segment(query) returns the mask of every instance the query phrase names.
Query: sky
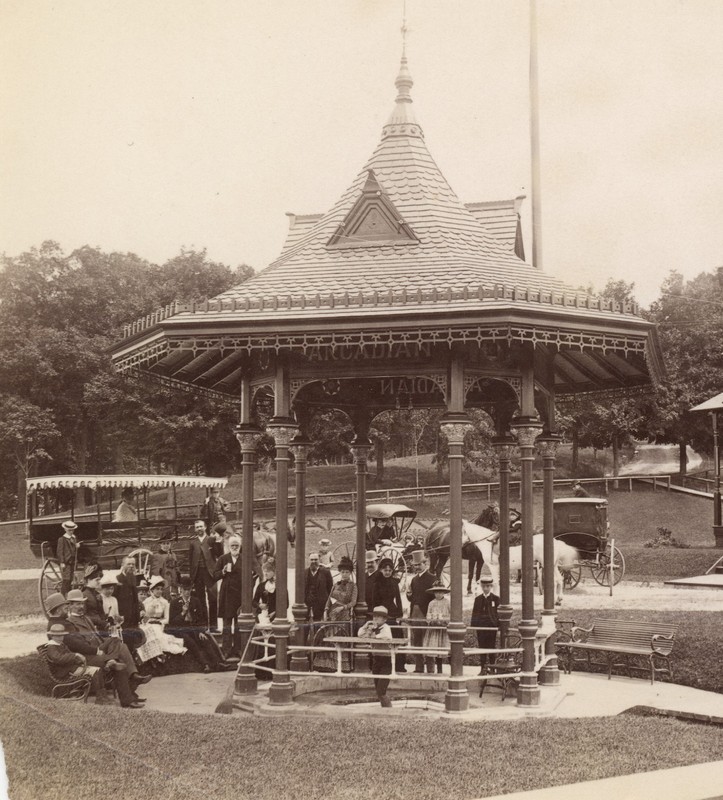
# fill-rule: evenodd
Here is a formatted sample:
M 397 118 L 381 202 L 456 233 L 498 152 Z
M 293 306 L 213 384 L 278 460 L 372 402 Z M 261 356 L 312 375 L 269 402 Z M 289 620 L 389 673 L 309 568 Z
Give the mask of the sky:
M 209 258 L 234 266 L 244 262 L 260 270 L 278 256 L 289 225 L 285 213 L 320 213 L 330 209 L 373 152 L 393 106 L 400 55 L 402 0 L 0 0 L 0 252 L 13 257 L 52 238 L 68 252 L 87 244 L 108 251 L 129 251 L 158 264 L 174 256 L 183 248 L 207 248 Z M 689 278 L 723 264 L 720 217 L 723 206 L 723 1 L 709 0 L 538 0 L 543 268 L 574 286 L 604 287 L 608 279 L 634 281 L 636 298 L 645 306 L 659 296 L 661 283 L 673 268 Z M 530 254 L 529 17 L 528 0 L 407 0 L 408 54 L 415 111 L 429 150 L 462 202 L 527 196 L 521 209 L 528 259 Z

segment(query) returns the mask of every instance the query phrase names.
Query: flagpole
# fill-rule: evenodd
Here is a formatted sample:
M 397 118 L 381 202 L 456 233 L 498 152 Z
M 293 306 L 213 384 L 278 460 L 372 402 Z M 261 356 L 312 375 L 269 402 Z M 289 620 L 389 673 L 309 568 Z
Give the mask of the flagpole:
M 539 125 L 538 61 L 537 56 L 537 11 L 536 0 L 530 0 L 530 50 L 529 71 L 531 164 L 532 206 L 532 264 L 542 270 L 541 200 L 540 169 Z

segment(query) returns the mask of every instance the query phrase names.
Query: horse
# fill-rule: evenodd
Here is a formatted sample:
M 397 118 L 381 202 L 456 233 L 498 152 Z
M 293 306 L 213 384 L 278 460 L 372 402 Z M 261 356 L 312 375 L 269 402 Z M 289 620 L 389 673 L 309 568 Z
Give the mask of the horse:
M 560 540 L 554 539 L 555 605 L 561 604 L 564 584 L 564 580 L 561 569 L 570 570 L 580 557 L 577 549 Z M 538 563 L 544 568 L 544 534 L 538 533 L 532 536 L 533 550 L 533 561 Z M 509 548 L 510 575 L 515 570 L 522 570 L 522 546 L 515 546 Z
M 473 570 L 477 569 L 478 580 L 482 563 L 492 564 L 492 547 L 500 533 L 479 525 L 475 522 L 463 521 L 462 552 L 463 558 L 469 561 L 468 580 L 468 592 L 471 593 L 471 585 Z M 439 580 L 450 554 L 449 540 L 450 528 L 448 521 L 437 521 L 426 533 L 424 539 L 424 548 L 429 555 L 430 563 L 430 570 Z
M 449 524 L 441 521 L 431 527 L 427 533 L 427 541 L 430 541 L 429 534 L 434 530 L 435 536 L 431 548 L 425 543 L 425 548 L 430 554 L 430 570 L 440 576 L 449 556 Z M 465 540 L 463 535 L 462 557 L 468 561 L 467 595 L 471 595 L 473 580 L 478 582 L 480 578 L 482 565 L 487 560 L 489 564 L 491 559 L 486 559 L 480 548 L 475 546 L 475 541 Z M 480 527 L 490 532 L 499 532 L 499 505 L 495 503 L 485 507 L 473 521 L 465 524 Z M 521 526 L 521 514 L 517 509 L 509 508 L 510 532 L 517 532 Z

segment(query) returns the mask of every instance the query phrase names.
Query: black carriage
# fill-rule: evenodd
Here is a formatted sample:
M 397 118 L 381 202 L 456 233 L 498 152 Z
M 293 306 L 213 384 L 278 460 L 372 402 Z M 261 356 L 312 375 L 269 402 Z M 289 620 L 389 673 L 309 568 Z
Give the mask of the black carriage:
M 399 581 L 411 571 L 405 539 L 413 522 L 417 516 L 417 512 L 406 506 L 399 504 L 372 504 L 365 507 L 368 527 L 367 538 L 367 549 L 375 549 L 380 557 L 392 559 L 394 577 Z M 343 555 L 349 558 L 356 564 L 356 541 L 347 541 L 337 546 L 334 551 L 336 564 Z
M 169 541 L 182 569 L 186 566 L 189 544 L 194 535 L 193 524 L 198 517 L 207 520 L 205 500 L 211 489 L 225 487 L 228 479 L 197 476 L 158 475 L 116 475 L 102 476 L 66 475 L 30 478 L 27 483 L 29 515 L 28 528 L 29 545 L 34 555 L 41 559 L 42 565 L 39 581 L 39 597 L 42 610 L 47 615 L 45 601 L 50 594 L 60 591 L 62 582 L 60 565 L 57 559 L 57 543 L 64 532 L 62 523 L 70 518 L 77 526 L 73 533 L 78 543 L 76 568 L 72 583 L 74 587 L 82 587 L 84 566 L 97 563 L 103 570 L 117 570 L 126 556 L 134 557 L 137 575 L 149 576 L 152 555 L 160 549 L 160 542 Z M 50 497 L 57 493 L 64 494 L 70 505 L 69 511 L 34 517 L 32 510 L 45 504 L 47 510 Z M 136 519 L 118 521 L 118 507 L 123 489 L 133 489 Z M 91 489 L 95 494 L 95 511 L 91 513 L 76 513 L 74 500 L 76 491 Z M 178 506 L 177 488 L 204 489 L 206 494 L 197 504 Z M 159 502 L 157 491 L 166 489 L 171 491 L 171 502 L 163 505 L 150 506 Z
M 579 553 L 579 560 L 572 568 L 562 570 L 565 589 L 574 589 L 580 581 L 583 566 L 589 569 L 596 582 L 604 586 L 615 585 L 623 578 L 625 570 L 625 562 L 622 552 L 611 542 L 609 534 L 608 503 L 606 498 L 584 497 L 571 497 L 554 499 L 554 537 L 577 549 Z

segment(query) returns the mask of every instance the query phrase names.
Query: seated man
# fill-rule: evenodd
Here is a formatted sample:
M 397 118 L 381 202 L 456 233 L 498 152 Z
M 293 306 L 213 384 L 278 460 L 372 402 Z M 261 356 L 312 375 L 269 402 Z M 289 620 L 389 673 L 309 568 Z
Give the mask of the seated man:
M 124 667 L 127 673 L 131 696 L 120 696 L 122 706 L 138 700 L 135 691 L 139 685 L 151 681 L 150 676 L 140 675 L 132 655 L 127 647 L 120 639 L 113 637 L 102 638 L 92 622 L 84 613 L 86 600 L 82 592 L 78 590 L 71 590 L 67 596 L 68 610 L 65 627 L 68 632 L 65 643 L 70 651 L 84 655 L 89 665 L 105 667 L 108 661 L 117 661 Z
M 85 655 L 71 652 L 64 642 L 67 632 L 63 624 L 52 624 L 46 635 L 49 640 L 46 655 L 51 674 L 56 681 L 61 681 L 84 675 L 91 675 L 91 688 L 96 698 L 96 704 L 103 705 L 114 704 L 106 689 L 104 681 L 104 671 L 100 667 L 87 665 Z M 130 694 L 130 690 L 127 686 L 127 673 L 125 677 L 126 686 L 122 694 Z M 129 707 L 137 708 L 141 705 L 130 701 Z
M 169 634 L 183 639 L 184 644 L 194 657 L 202 665 L 204 673 L 233 669 L 233 665 L 225 661 L 221 651 L 212 635 L 205 632 L 206 622 L 205 612 L 198 598 L 191 595 L 192 585 L 190 579 L 182 579 L 180 585 L 180 596 L 175 598 L 171 601 L 169 613 L 169 621 L 166 629 Z

